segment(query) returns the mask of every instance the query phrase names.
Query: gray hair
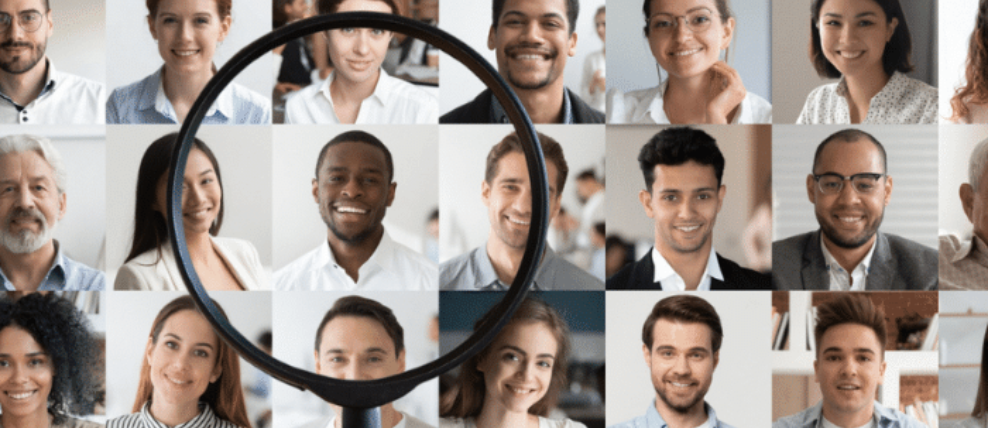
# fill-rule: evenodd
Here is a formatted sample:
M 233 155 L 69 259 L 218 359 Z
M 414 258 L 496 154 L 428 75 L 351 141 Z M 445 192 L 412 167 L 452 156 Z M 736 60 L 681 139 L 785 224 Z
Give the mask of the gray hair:
M 972 152 L 970 157 L 968 173 L 969 177 L 969 183 L 975 192 L 978 191 L 981 179 L 985 169 L 986 164 L 988 164 L 988 138 L 978 143 Z
M 65 187 L 67 180 L 67 174 L 60 155 L 47 138 L 28 134 L 19 134 L 0 137 L 0 157 L 13 153 L 20 153 L 30 151 L 36 151 L 47 162 L 54 172 L 54 179 L 60 195 L 65 192 Z

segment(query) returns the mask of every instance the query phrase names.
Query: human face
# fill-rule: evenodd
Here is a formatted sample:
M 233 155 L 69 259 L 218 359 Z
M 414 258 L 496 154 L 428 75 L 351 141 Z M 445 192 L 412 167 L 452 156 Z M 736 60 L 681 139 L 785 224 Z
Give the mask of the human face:
M 886 177 L 880 183 L 879 188 L 871 194 L 861 194 L 846 182 L 840 193 L 833 195 L 823 194 L 812 175 L 808 175 L 806 184 L 809 198 L 815 206 L 815 213 L 825 240 L 841 248 L 853 249 L 871 244 L 883 218 L 885 206 L 890 202 L 892 187 L 892 177 Z M 877 147 L 868 138 L 861 138 L 855 142 L 833 141 L 826 145 L 821 153 L 814 174 L 821 174 L 829 172 L 847 176 L 860 173 L 884 173 L 882 159 Z
M 726 192 L 726 186 L 718 185 L 713 167 L 690 161 L 681 165 L 655 165 L 654 170 L 655 179 L 651 192 L 644 190 L 640 191 L 639 197 L 647 215 L 655 221 L 655 244 L 660 253 L 665 254 L 679 253 L 683 254 L 696 253 L 702 250 L 709 251 L 711 244 L 711 235 Z
M 378 77 L 381 64 L 385 58 L 392 35 L 391 31 L 367 28 L 341 28 L 341 29 L 327 31 L 329 54 L 335 68 L 336 78 L 345 83 L 352 83 L 375 82 Z M 337 12 L 368 11 L 391 14 L 391 9 L 385 2 L 376 0 L 347 0 L 340 4 Z
M 51 241 L 53 232 L 59 220 L 64 216 L 66 208 L 66 195 L 59 192 L 52 168 L 36 150 L 27 152 L 11 153 L 0 157 L 0 214 L 4 222 L 0 225 L 0 242 L 7 251 L 19 254 L 33 253 Z
M 192 310 L 183 310 L 173 314 L 166 320 L 155 344 L 150 337 L 146 349 L 146 358 L 150 368 L 150 378 L 153 389 L 152 401 L 153 405 L 169 406 L 173 408 L 186 408 L 186 406 L 195 406 L 210 384 L 218 380 L 223 368 L 217 364 L 219 345 L 217 337 L 204 317 Z
M 550 329 L 543 322 L 517 322 L 507 326 L 489 348 L 486 354 L 480 361 L 477 368 L 483 375 L 486 390 L 484 406 L 493 405 L 515 413 L 527 413 L 531 407 L 544 397 L 550 387 L 559 344 Z
M 317 178 L 313 180 L 313 196 L 318 204 L 322 218 L 336 239 L 348 243 L 361 243 L 369 237 L 383 232 L 382 221 L 395 196 L 396 183 L 391 182 L 384 152 L 378 148 L 369 144 L 356 142 L 345 142 L 333 146 L 328 149 Z
M 871 418 L 877 387 L 882 384 L 886 364 L 883 357 L 883 349 L 876 334 L 871 328 L 858 324 L 847 323 L 837 325 L 826 330 L 818 345 L 820 350 L 814 363 L 815 379 L 819 383 L 823 399 L 823 408 L 824 416 L 833 421 L 854 421 L 859 427 Z
M 487 208 L 492 231 L 503 244 L 514 249 L 524 249 L 527 242 L 532 215 L 531 198 L 531 186 L 524 154 L 520 152 L 510 152 L 502 157 L 497 163 L 497 174 L 491 183 L 482 182 L 482 199 Z M 560 205 L 560 197 L 557 190 L 558 171 L 553 163 L 547 161 L 546 166 L 549 186 L 550 212 L 550 220 L 558 213 Z
M 50 11 L 46 8 L 43 0 L 5 0 L 0 3 L 0 13 L 4 13 L 10 16 L 12 20 L 9 28 L 0 35 L 0 70 L 12 74 L 21 74 L 36 67 L 44 57 L 48 38 L 51 36 L 53 28 Z M 40 27 L 32 32 L 27 32 L 19 23 L 20 16 L 30 12 L 37 12 L 42 14 L 42 22 Z
M 516 89 L 535 90 L 557 83 L 562 86 L 561 78 L 566 64 L 567 56 L 575 56 L 577 35 L 570 31 L 570 25 L 567 21 L 567 9 L 566 0 L 507 0 L 504 5 L 497 28 L 491 27 L 489 31 L 488 48 L 496 51 L 496 55 L 499 73 Z
M 821 20 L 816 23 L 821 42 L 821 48 L 825 57 L 845 76 L 854 76 L 862 72 L 866 73 L 883 72 L 882 59 L 886 43 L 890 41 L 898 22 L 895 17 L 888 21 L 883 9 L 873 0 L 828 0 L 823 3 L 819 15 Z
M 606 41 L 606 13 L 598 13 L 595 17 L 594 21 L 596 30 L 598 35 L 602 41 Z
M 988 174 L 982 174 L 977 192 L 969 182 L 962 185 L 960 191 L 960 196 L 965 214 L 974 226 L 974 234 L 978 236 L 982 241 L 988 242 Z
M 730 18 L 722 22 L 714 0 L 651 0 L 647 36 L 652 54 L 661 67 L 673 77 L 686 79 L 703 75 L 715 63 L 719 60 L 720 51 L 729 47 L 734 29 L 734 19 Z M 709 19 L 709 27 L 700 32 L 695 32 L 685 24 L 686 16 L 694 16 L 694 21 L 690 24 L 699 24 Z
M 321 333 L 320 349 L 316 353 L 316 373 L 330 377 L 347 380 L 369 380 L 378 379 L 401 373 L 405 370 L 404 351 L 396 353 L 394 342 L 385 329 L 377 320 L 368 317 L 343 315 L 335 317 L 325 325 Z
M 213 58 L 218 43 L 224 40 L 228 33 L 232 20 L 231 16 L 222 17 L 218 15 L 216 0 L 160 0 L 157 15 L 148 19 L 150 30 L 153 38 L 157 41 L 159 53 L 165 62 L 166 72 L 182 74 L 195 73 L 213 73 Z
M 719 360 L 719 353 L 712 350 L 712 331 L 707 324 L 675 321 L 661 318 L 654 324 L 652 348 L 643 345 L 643 357 L 650 369 L 652 382 L 658 398 L 656 405 L 660 408 L 683 414 L 702 409 L 704 397 L 712 382 L 712 377 Z
M 197 234 L 208 233 L 219 213 L 222 205 L 222 190 L 214 166 L 205 153 L 198 149 L 193 148 L 189 153 L 183 178 L 182 199 L 182 215 L 184 228 L 187 235 L 195 233 Z M 157 187 L 155 210 L 164 214 L 167 210 L 167 174 L 159 179 Z
M 0 330 L 0 407 L 4 415 L 19 416 L 46 415 L 48 399 L 51 390 L 54 374 L 52 363 L 45 351 L 26 330 L 12 325 Z

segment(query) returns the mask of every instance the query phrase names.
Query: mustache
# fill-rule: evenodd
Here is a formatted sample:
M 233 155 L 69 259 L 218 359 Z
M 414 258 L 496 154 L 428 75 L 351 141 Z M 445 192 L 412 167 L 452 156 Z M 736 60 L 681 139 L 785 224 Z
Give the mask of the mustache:
M 13 212 L 9 214 L 5 220 L 5 223 L 9 224 L 15 220 L 23 218 L 26 218 L 40 221 L 43 225 L 47 226 L 47 222 L 46 219 L 39 209 L 35 208 L 16 208 Z M 4 44 L 0 44 L 0 48 L 2 48 Z
M 544 54 L 550 58 L 548 59 L 555 59 L 558 55 L 558 50 L 552 47 L 546 47 L 540 44 L 526 43 L 521 43 L 509 46 L 505 49 L 505 53 L 510 56 L 521 50 L 530 51 L 535 51 Z
M 0 49 L 11 48 L 15 48 L 24 47 L 31 48 L 35 45 L 32 43 L 25 41 L 12 40 L 8 40 L 0 44 Z

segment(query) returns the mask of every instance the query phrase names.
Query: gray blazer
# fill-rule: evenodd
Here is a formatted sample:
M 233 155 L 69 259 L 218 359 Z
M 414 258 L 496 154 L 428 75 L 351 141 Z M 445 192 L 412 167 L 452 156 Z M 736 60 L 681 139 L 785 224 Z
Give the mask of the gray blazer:
M 880 232 L 876 234 L 875 248 L 870 269 L 866 278 L 866 290 L 938 290 L 938 255 L 937 250 L 895 235 Z M 821 246 L 821 233 L 819 230 L 773 242 L 772 286 L 776 290 L 829 290 L 829 276 Z

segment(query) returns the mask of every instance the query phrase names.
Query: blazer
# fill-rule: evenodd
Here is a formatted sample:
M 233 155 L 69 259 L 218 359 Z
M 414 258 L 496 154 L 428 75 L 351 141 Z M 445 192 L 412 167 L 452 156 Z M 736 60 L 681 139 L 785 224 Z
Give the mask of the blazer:
M 938 255 L 937 250 L 895 235 L 880 232 L 876 233 L 875 247 L 869 271 L 866 277 L 866 290 L 938 290 Z M 773 271 L 772 276 L 773 290 L 830 290 L 830 279 L 821 247 L 821 232 L 817 230 L 778 241 L 773 243 Z
M 439 120 L 439 124 L 482 124 L 491 122 L 491 103 L 493 96 L 491 89 L 486 89 L 471 101 L 441 116 Z M 563 88 L 569 94 L 574 124 L 605 124 L 605 115 L 601 112 L 594 109 L 588 105 L 574 93 L 567 88 Z
M 724 277 L 724 281 L 711 278 L 710 290 L 771 290 L 771 281 L 769 275 L 760 273 L 740 266 L 736 263 L 717 254 L 717 259 Z M 642 259 L 624 267 L 608 279 L 606 283 L 606 290 L 662 290 L 661 283 L 654 283 L 654 265 L 650 250 Z
M 114 284 L 115 290 L 139 290 L 166 291 L 185 290 L 185 285 L 169 242 L 162 246 L 159 259 L 157 249 L 148 250 L 123 265 L 118 271 Z M 242 286 L 247 290 L 270 290 L 270 282 L 264 270 L 256 250 L 251 243 L 245 240 L 231 238 L 211 237 L 213 244 Z

